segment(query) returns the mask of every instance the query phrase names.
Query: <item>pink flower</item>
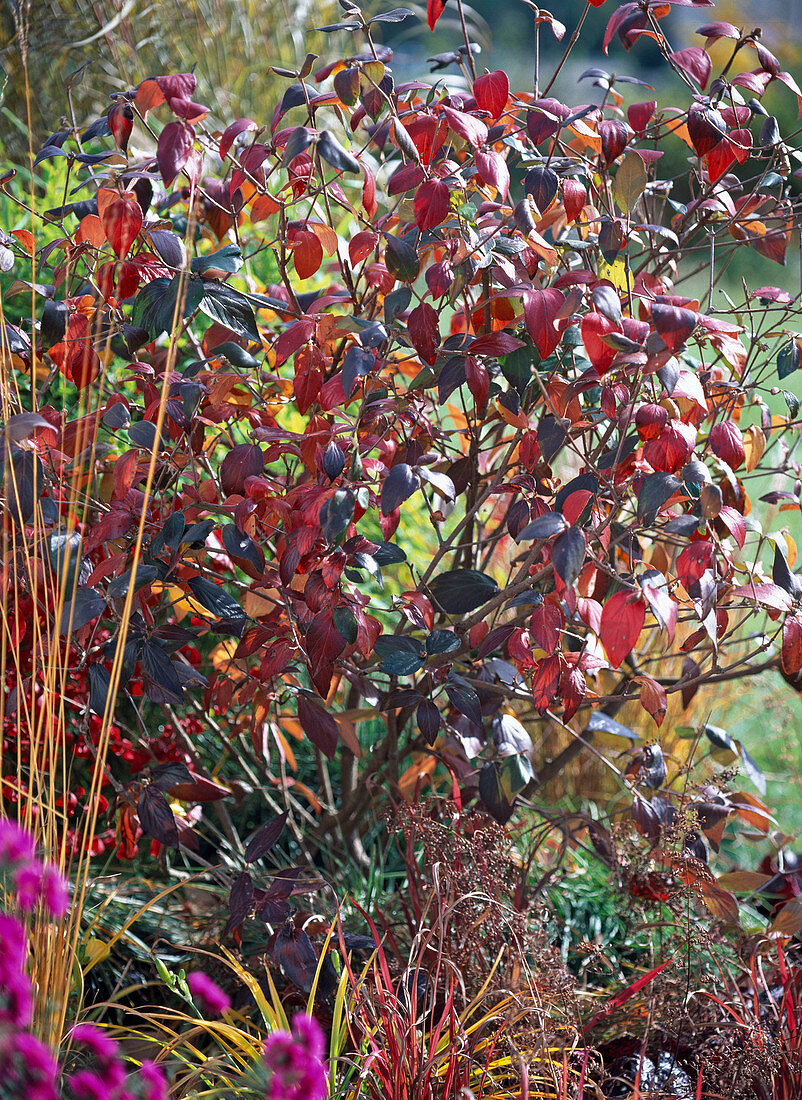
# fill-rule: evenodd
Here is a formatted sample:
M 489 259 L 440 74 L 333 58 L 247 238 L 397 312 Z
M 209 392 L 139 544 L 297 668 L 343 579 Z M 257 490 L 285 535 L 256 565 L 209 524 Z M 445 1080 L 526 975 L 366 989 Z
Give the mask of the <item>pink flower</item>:
M 57 868 L 51 865 L 46 865 L 42 876 L 41 891 L 42 899 L 45 906 L 52 916 L 59 918 L 65 915 L 69 907 L 69 895 L 66 881 Z
M 10 975 L 0 983 L 0 1024 L 18 1028 L 26 1028 L 30 1026 L 33 1016 L 33 1001 L 31 984 L 24 972 Z
M 94 1072 L 87 1070 L 82 1070 L 70 1076 L 69 1083 L 71 1091 L 77 1100 L 108 1100 L 108 1090 L 105 1081 Z
M 0 864 L 15 864 L 25 861 L 31 861 L 35 854 L 35 842 L 30 833 L 18 824 L 10 821 L 0 821 Z
M 40 898 L 42 890 L 43 866 L 37 862 L 29 862 L 18 866 L 13 874 L 14 888 L 19 906 L 26 911 L 34 909 Z
M 6 1032 L 0 1036 L 0 1077 L 3 1087 L 3 1095 L 23 1097 L 27 1100 L 59 1100 L 56 1085 L 58 1065 L 50 1050 L 37 1038 L 24 1032 Z
M 165 1077 L 161 1069 L 152 1062 L 146 1061 L 141 1064 L 138 1076 L 144 1084 L 144 1089 L 142 1094 L 143 1100 L 167 1100 L 167 1086 Z
M 203 972 L 191 972 L 187 977 L 187 983 L 193 997 L 198 1003 L 201 1009 L 213 1015 L 224 1015 L 230 1007 L 230 1000 L 223 990 Z
M 80 1024 L 73 1028 L 70 1035 L 72 1042 L 84 1046 L 103 1064 L 107 1064 L 117 1059 L 118 1055 L 118 1047 L 115 1041 L 104 1034 L 101 1029 L 91 1024 Z
M 19 921 L 7 914 L 0 913 L 0 984 L 4 984 L 11 976 L 23 973 L 27 956 L 27 940 L 25 932 Z
M 274 1032 L 266 1038 L 264 1049 L 265 1065 L 270 1074 L 265 1100 L 324 1100 L 328 1091 L 326 1063 L 323 1059 L 324 1043 L 323 1034 L 315 1019 L 298 1013 L 292 1021 L 292 1034 L 282 1031 Z

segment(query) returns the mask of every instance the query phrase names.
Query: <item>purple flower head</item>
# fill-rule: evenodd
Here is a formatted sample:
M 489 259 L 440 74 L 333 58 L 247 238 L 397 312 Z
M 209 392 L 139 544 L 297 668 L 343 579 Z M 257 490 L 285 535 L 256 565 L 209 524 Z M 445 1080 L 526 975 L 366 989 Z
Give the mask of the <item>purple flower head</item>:
M 108 1100 L 108 1089 L 104 1079 L 91 1070 L 82 1070 L 70 1076 L 69 1081 L 70 1089 L 76 1100 Z
M 24 911 L 30 911 L 34 909 L 41 896 L 43 879 L 43 866 L 37 862 L 28 862 L 17 867 L 13 875 L 14 887 L 18 904 Z
M 165 1077 L 161 1069 L 152 1062 L 146 1061 L 141 1064 L 138 1075 L 140 1080 L 144 1085 L 142 1095 L 143 1100 L 167 1100 L 167 1085 Z
M 299 1013 L 294 1016 L 292 1023 L 292 1030 L 293 1036 L 307 1051 L 311 1056 L 322 1060 L 325 1052 L 325 1039 L 322 1029 L 314 1018 L 303 1013 Z
M 187 977 L 187 983 L 193 998 L 197 1001 L 200 1008 L 212 1015 L 223 1015 L 230 1007 L 230 1000 L 223 990 L 204 973 L 199 971 L 189 973 Z
M 0 819 L 0 865 L 14 864 L 31 861 L 35 854 L 35 842 L 30 833 L 15 822 Z
M 42 877 L 41 889 L 42 899 L 46 908 L 54 917 L 59 918 L 65 915 L 69 907 L 69 895 L 66 880 L 54 865 L 46 865 Z
M 17 919 L 6 914 L 0 912 L 0 985 L 5 984 L 10 977 L 24 972 L 27 956 L 27 937 L 24 929 Z
M 50 1050 L 37 1038 L 24 1032 L 8 1031 L 0 1040 L 0 1078 L 6 1091 L 4 1095 L 24 1097 L 28 1100 L 59 1100 L 56 1085 L 58 1065 Z
M 104 1034 L 101 1029 L 91 1024 L 82 1024 L 75 1026 L 72 1030 L 70 1037 L 73 1042 L 83 1046 L 92 1053 L 100 1064 L 105 1067 L 115 1062 L 118 1058 L 119 1053 L 117 1043 Z
M 327 1070 L 323 1059 L 324 1039 L 321 1029 L 314 1019 L 300 1014 L 293 1019 L 292 1034 L 278 1030 L 267 1037 L 264 1048 L 265 1065 L 270 1075 L 265 1100 L 325 1100 L 327 1093 Z
M 10 1026 L 14 1028 L 26 1028 L 30 1026 L 33 1016 L 33 1004 L 32 989 L 30 981 L 25 973 L 15 973 L 7 977 L 0 985 L 0 1025 Z

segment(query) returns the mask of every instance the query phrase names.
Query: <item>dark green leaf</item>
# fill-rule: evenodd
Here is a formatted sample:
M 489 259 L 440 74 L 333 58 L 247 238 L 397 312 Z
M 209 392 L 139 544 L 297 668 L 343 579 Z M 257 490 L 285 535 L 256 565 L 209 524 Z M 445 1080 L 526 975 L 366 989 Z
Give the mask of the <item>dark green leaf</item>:
M 571 586 L 578 576 L 584 563 L 587 546 L 584 532 L 578 527 L 572 526 L 559 535 L 552 546 L 551 555 L 551 560 L 556 573 L 567 588 Z
M 88 673 L 90 689 L 89 696 L 89 705 L 91 710 L 102 718 L 106 707 L 110 683 L 110 674 L 103 665 L 96 663 L 88 667 Z
M 203 289 L 203 296 L 198 305 L 202 312 L 240 336 L 256 341 L 260 339 L 255 317 L 251 303 L 245 295 L 222 283 L 206 283 Z
M 232 558 L 238 558 L 249 563 L 257 570 L 262 570 L 264 563 L 263 556 L 257 544 L 248 535 L 243 533 L 234 525 L 226 525 L 222 530 L 222 540 L 225 548 Z
M 437 575 L 430 584 L 430 589 L 440 607 L 449 614 L 466 614 L 482 606 L 498 593 L 499 589 L 495 580 L 485 573 L 470 569 L 456 569 Z
M 59 632 L 62 636 L 70 630 L 75 631 L 81 628 L 102 613 L 106 606 L 104 598 L 92 588 L 84 587 L 77 587 L 74 598 L 63 605 L 59 628 Z
M 230 242 L 217 251 L 207 255 L 194 258 L 191 264 L 192 271 L 197 274 L 201 274 L 209 270 L 218 270 L 230 274 L 237 272 L 243 265 L 244 261 L 240 247 Z
M 451 652 L 459 648 L 461 644 L 459 637 L 453 632 L 448 630 L 435 630 L 426 638 L 426 650 L 429 655 Z
M 329 130 L 323 130 L 320 135 L 317 144 L 317 150 L 321 158 L 337 170 L 354 174 L 361 174 L 361 168 L 358 160 L 342 146 Z
M 487 761 L 480 770 L 478 785 L 479 793 L 482 803 L 490 814 L 499 824 L 504 825 L 512 815 L 514 807 L 513 801 L 506 798 L 503 792 L 498 761 Z
M 171 331 L 177 310 L 179 319 L 190 316 L 200 305 L 205 291 L 202 282 L 196 278 L 187 279 L 178 274 L 174 278 L 159 277 L 144 285 L 136 297 L 132 312 L 132 322 L 145 329 L 152 338 L 157 338 L 163 333 Z M 182 308 L 178 308 L 179 291 L 182 295 Z
M 441 723 L 440 713 L 436 704 L 431 699 L 422 699 L 418 704 L 416 712 L 416 720 L 421 733 L 425 740 L 431 745 L 435 742 Z
M 331 543 L 347 529 L 353 518 L 355 507 L 355 496 L 351 490 L 340 489 L 335 492 L 330 500 L 326 502 L 320 512 L 320 523 L 324 537 Z
M 655 472 L 645 477 L 638 499 L 637 510 L 638 519 L 647 525 L 653 523 L 659 510 L 682 486 L 680 480 L 673 474 L 662 472 Z
M 418 276 L 420 269 L 420 265 L 417 253 L 413 245 L 407 240 L 395 237 L 389 234 L 385 234 L 386 245 L 385 254 L 385 265 L 390 273 L 401 282 L 412 283 Z
M 452 705 L 472 723 L 480 728 L 483 726 L 483 721 L 480 702 L 477 692 L 468 684 L 458 680 L 451 680 L 446 683 L 446 693 Z
M 792 339 L 781 348 L 777 356 L 778 377 L 781 380 L 787 377 L 798 369 L 800 365 L 800 352 L 799 345 L 796 339 Z
M 373 555 L 374 559 L 379 566 L 384 566 L 401 563 L 407 560 L 406 553 L 399 547 L 391 543 L 387 542 L 378 544 L 378 547 Z
M 199 576 L 189 581 L 189 587 L 197 600 L 206 608 L 216 615 L 225 618 L 235 619 L 245 617 L 239 605 L 223 588 Z
M 389 473 L 382 484 L 381 493 L 381 512 L 386 517 L 416 492 L 420 485 L 420 479 L 417 473 L 406 463 L 398 463 L 391 468 Z

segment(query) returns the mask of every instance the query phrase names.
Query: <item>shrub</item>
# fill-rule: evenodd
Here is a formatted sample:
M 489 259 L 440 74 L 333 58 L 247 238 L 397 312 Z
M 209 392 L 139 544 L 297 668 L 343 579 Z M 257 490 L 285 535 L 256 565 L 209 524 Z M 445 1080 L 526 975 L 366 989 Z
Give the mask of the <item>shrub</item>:
M 3 296 L 30 295 L 33 325 L 2 321 L 5 425 L 3 659 L 8 740 L 3 783 L 63 865 L 72 852 L 85 885 L 107 807 L 115 813 L 119 856 L 133 859 L 145 835 L 154 854 L 222 851 L 229 876 L 230 933 L 252 916 L 277 928 L 272 944 L 287 973 L 308 992 L 316 959 L 306 932 L 291 917 L 299 866 L 262 881 L 255 869 L 282 836 L 299 861 L 315 862 L 331 838 L 363 861 L 362 834 L 385 790 L 413 800 L 428 783 L 461 814 L 488 813 L 503 827 L 527 803 L 550 827 L 559 823 L 542 791 L 579 753 L 595 753 L 614 778 L 617 794 L 601 821 L 580 814 L 562 824 L 564 847 L 584 835 L 634 896 L 659 904 L 694 894 L 718 922 L 738 923 L 737 890 L 753 890 L 755 878 L 718 879 L 706 861 L 738 818 L 768 836 L 771 812 L 757 796 L 726 788 L 733 771 L 696 783 L 658 741 L 672 697 L 687 706 L 699 688 L 779 668 L 794 687 L 802 673 L 802 617 L 795 542 L 777 512 L 799 510 L 798 399 L 791 391 L 800 362 L 795 299 L 786 282 L 719 291 L 730 258 L 746 249 L 781 269 L 799 221 L 795 145 L 761 101 L 802 93 L 755 33 L 714 22 L 698 30 L 704 44 L 673 50 L 661 26 L 671 6 L 645 2 L 617 7 L 608 18 L 603 51 L 656 42 L 680 106 L 644 99 L 641 82 L 593 69 L 584 74 L 604 90 L 599 106 L 555 97 L 575 35 L 551 77 L 516 93 L 503 72 L 480 72 L 469 40 L 433 64 L 460 69 L 464 91 L 419 81 L 396 84 L 375 28 L 407 19 L 403 7 L 366 17 L 355 4 L 325 33 L 353 35 L 317 72 L 310 54 L 269 114 L 213 130 L 193 73 L 165 73 L 120 90 L 98 120 L 53 133 L 35 159 L 66 164 L 63 201 L 3 235 L 0 267 L 31 266 Z M 686 732 L 761 788 L 764 781 L 744 746 L 708 723 Z M 81 823 L 69 838 L 63 810 L 72 796 L 66 747 L 87 760 Z M 614 717 L 635 696 L 653 728 L 649 742 Z M 786 933 L 800 928 L 796 907 L 785 906 L 771 928 Z M 732 40 L 732 57 L 714 74 L 709 45 Z M 688 160 L 679 178 L 662 177 L 662 152 Z M 632 822 L 641 841 L 625 861 L 622 820 Z M 237 796 L 250 814 L 238 832 L 226 807 Z M 558 729 L 563 750 L 543 760 L 538 745 Z M 538 35 L 565 31 L 547 12 L 536 12 Z M 39 220 L 58 226 L 59 237 L 39 247 Z M 218 835 L 202 807 L 218 803 Z M 445 5 L 429 0 L 431 27 Z

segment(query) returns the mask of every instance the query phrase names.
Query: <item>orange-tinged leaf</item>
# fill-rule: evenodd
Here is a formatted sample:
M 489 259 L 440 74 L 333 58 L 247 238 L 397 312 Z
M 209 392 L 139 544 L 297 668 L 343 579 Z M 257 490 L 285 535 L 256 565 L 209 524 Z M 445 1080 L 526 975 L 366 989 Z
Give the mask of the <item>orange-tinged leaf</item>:
M 122 259 L 126 256 L 137 237 L 143 225 L 143 215 L 135 194 L 128 191 L 121 193 L 102 187 L 97 195 L 99 217 L 106 238 L 117 256 Z
M 98 216 L 89 214 L 82 219 L 75 234 L 75 239 L 78 244 L 86 242 L 97 248 L 103 247 L 106 243 L 106 236 L 101 222 Z
M 13 230 L 10 235 L 16 238 L 32 257 L 35 251 L 35 239 L 32 233 L 27 230 Z

